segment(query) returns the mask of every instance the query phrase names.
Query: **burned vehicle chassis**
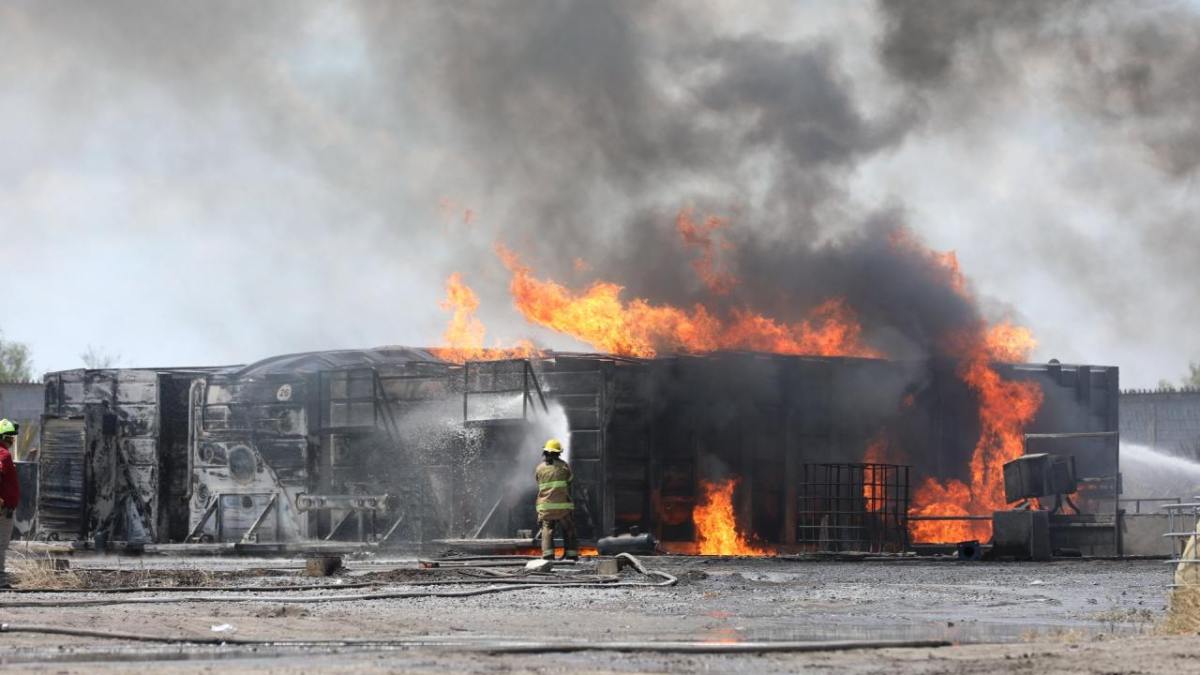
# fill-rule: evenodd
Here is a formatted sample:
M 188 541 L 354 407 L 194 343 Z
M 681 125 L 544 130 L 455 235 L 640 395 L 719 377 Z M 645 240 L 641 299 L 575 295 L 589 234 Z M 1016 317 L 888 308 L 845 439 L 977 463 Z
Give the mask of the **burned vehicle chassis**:
M 286 355 L 242 367 L 78 370 L 47 374 L 35 536 L 96 544 L 198 542 L 240 546 L 278 546 L 343 543 L 418 546 L 449 540 L 514 538 L 534 527 L 532 472 L 549 417 L 564 417 L 581 535 L 588 541 L 636 527 L 684 553 L 697 536 L 691 518 L 704 480 L 736 475 L 735 512 L 740 529 L 787 552 L 811 546 L 803 499 L 806 465 L 861 462 L 871 440 L 886 432 L 899 454 L 887 460 L 912 467 L 913 476 L 961 477 L 979 432 L 974 404 L 950 363 L 732 353 L 641 359 L 557 352 L 532 359 L 447 363 L 420 349 L 388 348 Z M 1046 392 L 1046 403 L 1028 431 L 1108 432 L 1117 430 L 1117 369 L 1085 366 L 997 364 L 1007 378 L 1036 380 Z M 1116 437 L 1059 443 L 1055 451 L 1073 455 L 1081 475 L 1093 485 L 1087 529 L 1069 524 L 1081 547 L 1097 552 L 1120 548 L 1115 513 L 1118 468 Z

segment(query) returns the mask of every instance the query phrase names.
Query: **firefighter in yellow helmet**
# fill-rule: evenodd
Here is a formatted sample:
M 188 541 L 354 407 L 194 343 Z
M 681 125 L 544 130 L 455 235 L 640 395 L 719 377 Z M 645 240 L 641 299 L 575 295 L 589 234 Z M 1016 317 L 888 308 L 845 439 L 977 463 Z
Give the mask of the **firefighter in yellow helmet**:
M 0 419 L 0 588 L 8 588 L 9 584 L 5 571 L 6 554 L 13 528 L 15 511 L 19 504 L 20 499 L 18 479 L 12 453 L 19 426 L 7 419 Z
M 541 535 L 543 559 L 554 559 L 554 528 L 558 527 L 564 542 L 564 559 L 579 560 L 578 542 L 573 517 L 573 503 L 571 497 L 572 472 L 568 464 L 560 458 L 564 448 L 557 439 L 549 439 L 543 447 L 543 462 L 535 469 L 535 477 L 538 487 L 536 507 Z

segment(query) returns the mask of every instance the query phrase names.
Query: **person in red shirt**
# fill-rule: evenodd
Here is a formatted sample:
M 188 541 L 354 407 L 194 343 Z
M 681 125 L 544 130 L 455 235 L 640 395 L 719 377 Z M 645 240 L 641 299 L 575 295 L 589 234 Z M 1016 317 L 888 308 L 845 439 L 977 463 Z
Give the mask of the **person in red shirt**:
M 0 422 L 0 588 L 10 588 L 5 570 L 6 553 L 14 524 L 14 515 L 20 499 L 18 478 L 11 450 L 17 434 L 18 425 L 3 418 Z

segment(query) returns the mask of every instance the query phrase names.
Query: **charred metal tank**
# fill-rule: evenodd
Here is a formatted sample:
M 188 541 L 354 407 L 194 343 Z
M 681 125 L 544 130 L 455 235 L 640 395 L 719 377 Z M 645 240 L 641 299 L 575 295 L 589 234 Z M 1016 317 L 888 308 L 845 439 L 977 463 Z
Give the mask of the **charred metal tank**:
M 634 527 L 627 533 L 617 534 L 599 539 L 596 546 L 600 555 L 613 556 L 620 553 L 643 554 L 653 554 L 657 549 L 657 542 L 651 533 L 641 532 L 640 528 Z
M 165 539 L 184 510 L 177 500 L 180 493 L 178 460 L 184 460 L 178 440 L 188 434 L 187 414 L 172 414 L 174 400 L 194 379 L 206 377 L 220 369 L 153 370 L 143 369 L 67 370 L 45 375 L 45 410 L 41 429 L 36 530 L 38 538 L 69 540 L 91 539 L 98 535 L 107 540 L 146 542 Z
M 421 425 L 428 418 L 415 412 L 447 405 L 455 399 L 450 386 L 452 366 L 420 350 L 397 348 L 300 354 L 275 358 L 194 381 L 189 395 L 192 437 L 189 446 L 190 477 L 184 497 L 189 501 L 187 540 L 252 543 L 256 542 L 421 540 L 426 530 L 438 532 L 444 504 L 453 499 L 436 469 L 454 453 L 437 453 L 439 444 L 455 443 L 454 433 L 422 433 Z

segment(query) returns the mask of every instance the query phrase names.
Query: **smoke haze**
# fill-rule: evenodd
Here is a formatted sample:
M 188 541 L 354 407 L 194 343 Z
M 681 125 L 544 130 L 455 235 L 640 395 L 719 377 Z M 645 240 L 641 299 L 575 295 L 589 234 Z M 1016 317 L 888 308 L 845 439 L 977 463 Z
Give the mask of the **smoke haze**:
M 479 294 L 490 340 L 531 336 L 555 348 L 581 346 L 525 324 L 510 306 L 506 272 L 491 249 L 502 240 L 542 275 L 576 285 L 609 278 L 655 302 L 689 303 L 706 293 L 673 226 L 681 207 L 728 219 L 719 263 L 742 281 L 727 299 L 791 320 L 832 293 L 844 295 L 859 312 L 869 338 L 895 356 L 927 353 L 941 332 L 978 317 L 1011 316 L 1034 329 L 1043 358 L 1121 366 L 1126 387 L 1178 377 L 1197 353 L 1200 242 L 1195 177 L 1200 161 L 1200 11 L 1191 2 L 853 2 L 847 3 L 526 1 L 521 3 L 17 2 L 0 5 L 0 222 L 6 248 L 4 332 L 30 344 L 39 370 L 75 367 L 86 344 L 123 353 L 126 366 L 245 362 L 282 351 L 438 342 L 447 315 L 438 306 L 446 276 L 457 270 Z M 935 249 L 955 251 L 982 304 L 969 304 L 928 271 L 927 261 L 890 243 L 906 227 Z

